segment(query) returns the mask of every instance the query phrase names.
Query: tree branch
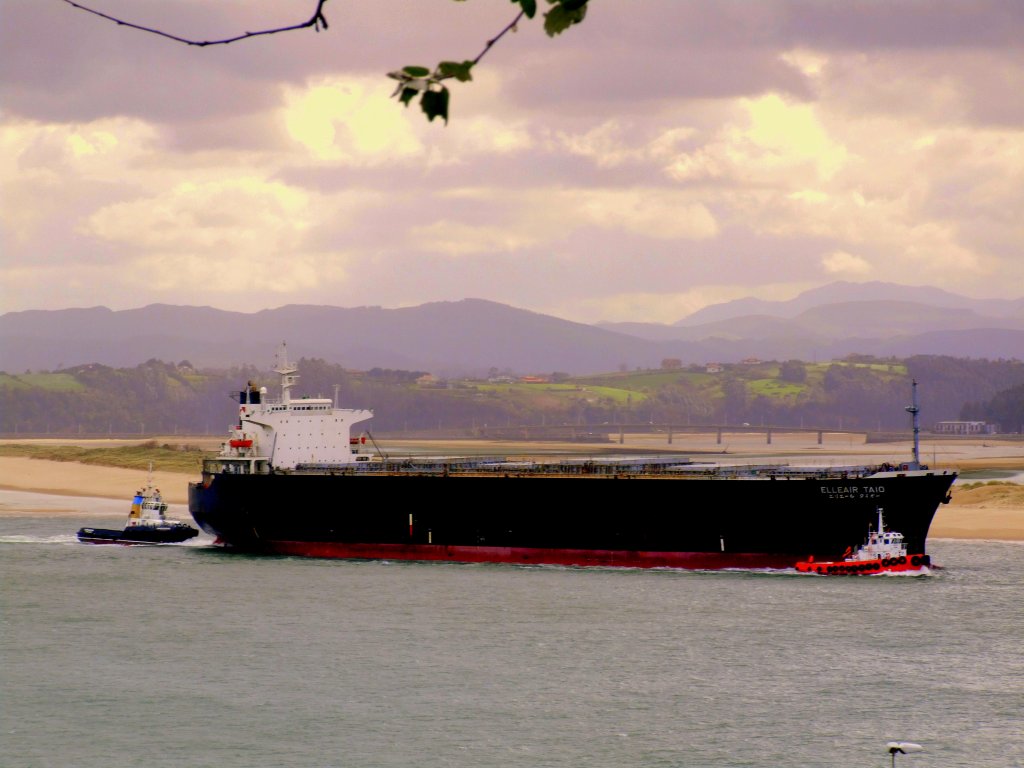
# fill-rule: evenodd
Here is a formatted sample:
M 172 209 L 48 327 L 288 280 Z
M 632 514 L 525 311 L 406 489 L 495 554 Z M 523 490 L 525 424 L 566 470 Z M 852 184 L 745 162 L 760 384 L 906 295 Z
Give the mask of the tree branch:
M 510 31 L 514 30 L 526 12 L 521 10 L 510 23 L 491 39 L 487 41 L 484 48 L 472 62 L 475 66 L 501 38 Z
M 447 124 L 450 93 L 443 81 L 452 78 L 465 82 L 472 79 L 471 69 L 509 32 L 514 31 L 522 17 L 534 18 L 537 11 L 537 0 L 511 0 L 521 8 L 513 19 L 493 37 L 487 41 L 482 51 L 473 59 L 460 62 L 443 61 L 433 70 L 419 66 L 408 66 L 387 75 L 400 82 L 393 95 L 407 106 L 413 98 L 419 97 L 422 108 L 430 121 L 441 116 Z M 71 7 L 124 26 L 191 46 L 200 47 L 223 45 L 250 38 L 312 27 L 318 32 L 329 27 L 322 10 L 327 0 L 317 0 L 314 12 L 307 21 L 293 25 L 245 33 L 224 39 L 210 40 L 193 40 L 123 20 L 70 0 L 61 0 Z M 545 15 L 545 31 L 553 38 L 584 19 L 589 0 L 548 0 L 552 7 Z
M 317 4 L 314 12 L 310 19 L 304 22 L 289 26 L 245 33 L 232 37 L 224 39 L 200 41 L 188 39 L 167 33 L 160 30 L 128 22 L 85 6 L 71 0 L 61 0 L 70 6 L 123 26 L 149 33 L 191 46 L 202 47 L 227 44 L 254 37 L 313 27 L 318 33 L 321 27 L 326 30 L 329 26 L 323 12 L 323 8 L 327 0 L 316 0 Z

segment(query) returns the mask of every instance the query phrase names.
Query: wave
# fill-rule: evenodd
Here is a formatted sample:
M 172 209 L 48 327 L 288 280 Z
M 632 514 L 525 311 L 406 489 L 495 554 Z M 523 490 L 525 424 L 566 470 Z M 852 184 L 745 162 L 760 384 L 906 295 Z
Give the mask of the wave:
M 108 546 L 99 544 L 80 544 L 76 534 L 59 534 L 46 536 L 9 534 L 0 536 L 0 544 L 55 544 L 64 545 L 71 544 L 91 547 Z M 210 537 L 201 536 L 182 542 L 162 544 L 131 544 L 123 546 L 165 547 L 169 546 L 180 547 L 209 548 L 214 547 L 214 540 Z
M 77 544 L 78 540 L 76 534 L 60 534 L 48 536 L 24 535 L 8 535 L 0 536 L 0 544 Z

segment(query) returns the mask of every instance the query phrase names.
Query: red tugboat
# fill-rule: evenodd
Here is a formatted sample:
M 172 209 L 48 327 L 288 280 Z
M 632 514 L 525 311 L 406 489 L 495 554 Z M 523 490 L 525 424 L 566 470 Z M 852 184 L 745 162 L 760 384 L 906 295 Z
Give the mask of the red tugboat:
M 856 551 L 848 554 L 840 561 L 815 561 L 812 556 L 809 560 L 796 562 L 796 569 L 800 572 L 827 575 L 870 575 L 891 572 L 916 572 L 931 565 L 930 556 L 926 554 L 908 555 L 903 533 L 884 529 L 883 510 L 879 506 L 877 530 L 869 527 L 867 539 Z

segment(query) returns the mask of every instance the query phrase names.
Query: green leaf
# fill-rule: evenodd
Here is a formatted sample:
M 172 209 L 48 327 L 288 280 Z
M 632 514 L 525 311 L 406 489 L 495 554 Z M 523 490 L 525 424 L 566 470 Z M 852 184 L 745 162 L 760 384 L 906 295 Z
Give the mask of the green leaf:
M 443 86 L 440 90 L 424 92 L 421 101 L 421 106 L 429 121 L 432 121 L 436 117 L 441 117 L 447 125 L 448 120 L 449 90 Z
M 399 98 L 402 103 L 406 106 L 408 106 L 410 102 L 420 91 L 412 88 L 403 88 L 400 93 Z
M 519 4 L 527 17 L 531 19 L 533 18 L 536 12 L 537 6 L 536 0 L 512 0 L 513 4 Z
M 585 16 L 587 8 L 586 1 L 580 3 L 576 0 L 564 0 L 560 2 L 556 0 L 548 0 L 557 3 L 552 9 L 545 14 L 544 28 L 549 37 L 553 37 L 560 34 L 573 25 L 582 22 Z
M 437 71 L 441 77 L 453 77 L 460 82 L 466 82 L 472 80 L 471 70 L 474 65 L 472 61 L 467 60 L 460 63 L 448 61 L 441 62 L 438 66 Z
M 430 74 L 430 70 L 421 66 L 405 66 L 402 71 L 404 72 L 412 78 L 425 78 Z

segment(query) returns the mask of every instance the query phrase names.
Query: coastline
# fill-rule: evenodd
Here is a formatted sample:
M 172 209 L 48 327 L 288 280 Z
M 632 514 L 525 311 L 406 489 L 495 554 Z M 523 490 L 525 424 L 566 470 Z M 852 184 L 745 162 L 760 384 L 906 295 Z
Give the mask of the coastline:
M 124 499 L 126 511 L 134 492 L 147 484 L 149 474 L 146 470 L 90 465 L 74 462 L 62 462 L 32 458 L 0 456 L 0 489 L 73 497 Z M 195 476 L 183 473 L 154 471 L 152 477 L 154 486 L 160 490 L 165 501 L 172 504 L 187 504 L 187 485 Z
M 1024 483 L 980 484 L 961 477 L 953 491 L 951 503 L 939 507 L 929 535 L 933 538 L 972 539 L 1024 541 Z M 24 457 L 0 456 L 0 489 L 70 497 L 91 497 L 128 500 L 134 491 L 146 484 L 149 473 L 143 470 L 81 464 Z M 550 444 L 468 444 L 463 441 L 406 442 L 389 440 L 388 450 L 394 454 L 414 449 L 451 453 L 468 452 L 481 453 L 525 453 L 580 452 L 580 445 Z M 962 472 L 976 473 L 995 470 L 1024 472 L 1024 449 L 1013 446 L 1010 450 L 990 451 L 990 446 L 982 443 L 972 449 L 961 447 L 954 461 L 936 461 L 936 468 L 952 467 Z M 770 456 L 793 463 L 803 463 L 811 455 L 815 462 L 848 462 L 861 457 L 866 446 L 849 447 L 846 451 L 806 453 L 799 448 L 781 449 L 770 452 L 752 445 L 748 456 Z M 189 483 L 198 477 L 191 473 L 153 471 L 153 482 L 170 504 L 187 504 Z M 72 503 L 68 508 L 37 510 L 34 514 L 69 516 L 79 514 Z M 0 506 L 0 515 L 26 514 L 23 510 L 13 510 Z M 686 453 L 687 447 L 680 445 L 672 452 Z M 902 452 L 890 446 L 886 452 L 897 455 Z M 733 458 L 739 458 L 741 453 L 731 452 Z M 690 445 L 691 453 L 699 450 Z

